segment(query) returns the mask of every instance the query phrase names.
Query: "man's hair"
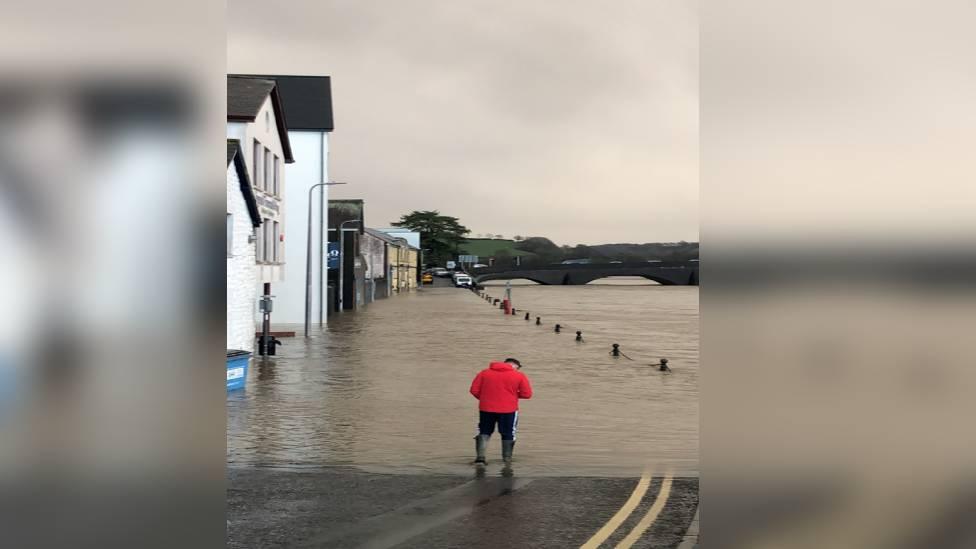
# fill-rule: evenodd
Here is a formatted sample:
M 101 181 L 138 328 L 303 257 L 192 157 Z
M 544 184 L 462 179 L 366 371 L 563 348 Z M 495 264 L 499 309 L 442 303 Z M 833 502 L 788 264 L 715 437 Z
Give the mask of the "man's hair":
M 513 358 L 507 358 L 503 361 L 505 362 L 514 364 L 520 367 L 521 367 L 521 364 L 517 359 Z

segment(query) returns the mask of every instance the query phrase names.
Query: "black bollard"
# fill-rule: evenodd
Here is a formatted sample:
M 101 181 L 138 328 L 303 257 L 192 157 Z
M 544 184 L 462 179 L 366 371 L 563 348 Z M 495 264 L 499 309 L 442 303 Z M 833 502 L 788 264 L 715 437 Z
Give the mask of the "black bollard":
M 613 345 L 612 343 L 612 349 L 610 353 L 611 355 L 615 357 L 619 357 L 620 353 L 619 344 L 614 343 Z
M 536 317 L 536 325 L 541 325 L 541 317 Z
M 583 340 L 581 331 L 576 331 L 576 339 L 574 339 L 578 342 L 582 342 Z
M 556 324 L 554 328 L 554 332 L 556 333 L 560 333 L 561 332 L 561 328 L 560 324 Z
M 525 315 L 524 320 L 528 321 L 529 319 L 530 321 L 530 316 L 528 312 L 526 312 Z

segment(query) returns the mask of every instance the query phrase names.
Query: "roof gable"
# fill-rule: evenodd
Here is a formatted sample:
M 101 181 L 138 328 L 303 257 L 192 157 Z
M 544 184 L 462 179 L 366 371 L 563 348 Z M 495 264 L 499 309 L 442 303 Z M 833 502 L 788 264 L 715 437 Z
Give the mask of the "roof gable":
M 331 86 L 331 80 L 330 76 L 254 75 L 247 76 L 257 79 L 275 80 L 281 98 L 288 129 L 293 130 L 320 131 L 331 132 L 334 128 Z
M 286 163 L 293 163 L 294 159 L 290 144 L 285 118 L 276 82 L 274 80 L 235 75 L 227 75 L 227 117 L 228 121 L 253 123 L 260 111 L 266 99 L 270 97 L 284 157 Z

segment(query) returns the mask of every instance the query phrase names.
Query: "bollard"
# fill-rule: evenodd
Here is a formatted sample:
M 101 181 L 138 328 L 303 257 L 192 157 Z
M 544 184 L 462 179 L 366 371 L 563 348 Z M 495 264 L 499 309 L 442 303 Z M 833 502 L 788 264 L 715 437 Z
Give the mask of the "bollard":
M 612 343 L 612 349 L 610 353 L 612 356 L 616 357 L 620 356 L 620 353 L 619 344 L 614 343 L 613 345 Z
M 529 312 L 526 312 L 525 315 L 524 320 L 528 321 L 530 318 Z
M 582 342 L 583 340 L 582 336 L 582 332 L 578 330 L 577 332 L 576 330 L 576 339 L 574 339 L 578 342 Z
M 541 325 L 541 317 L 536 316 L 536 325 Z
M 559 324 L 555 324 L 554 331 L 556 333 L 561 333 L 561 325 Z

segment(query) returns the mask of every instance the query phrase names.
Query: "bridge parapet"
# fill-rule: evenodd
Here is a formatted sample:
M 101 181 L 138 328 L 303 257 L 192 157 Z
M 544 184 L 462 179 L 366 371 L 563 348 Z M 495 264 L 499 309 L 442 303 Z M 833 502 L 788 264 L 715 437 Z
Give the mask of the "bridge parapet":
M 479 283 L 494 280 L 527 279 L 546 285 L 582 285 L 601 278 L 616 276 L 639 276 L 666 285 L 698 285 L 698 262 L 666 263 L 632 263 L 591 264 L 565 264 L 545 265 L 517 268 L 499 268 L 479 269 L 472 272 L 474 282 Z

